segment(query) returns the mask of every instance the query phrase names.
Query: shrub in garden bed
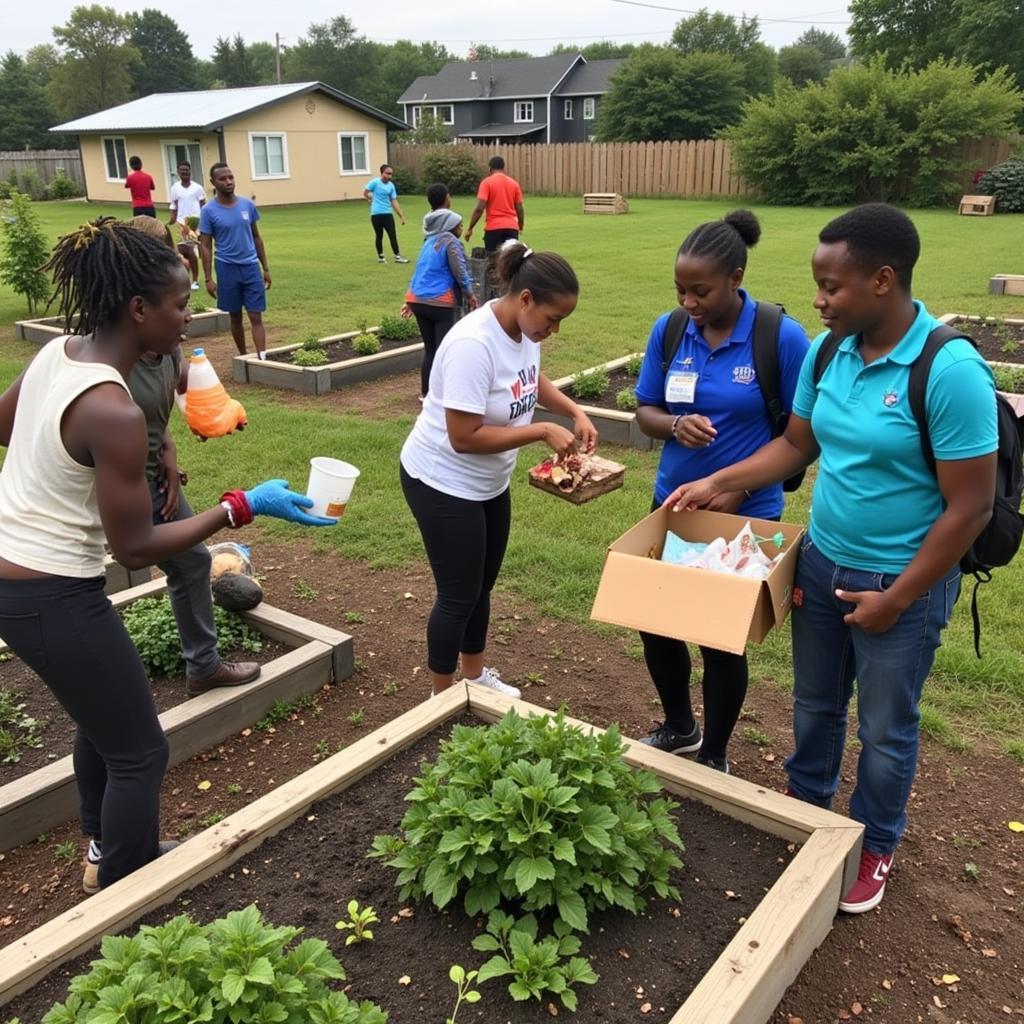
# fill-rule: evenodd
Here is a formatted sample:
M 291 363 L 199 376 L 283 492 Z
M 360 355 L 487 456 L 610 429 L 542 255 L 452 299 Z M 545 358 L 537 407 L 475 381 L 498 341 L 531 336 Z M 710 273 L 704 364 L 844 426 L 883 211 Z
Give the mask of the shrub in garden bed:
M 1016 394 L 1024 394 L 1024 367 L 1009 367 L 997 366 L 992 368 L 997 389 L 1002 392 Z
M 385 315 L 380 318 L 378 330 L 379 338 L 393 340 L 406 340 L 420 337 L 418 326 L 414 318 L 397 315 Z
M 352 348 L 355 353 L 360 356 L 366 356 L 379 353 L 381 349 L 381 341 L 376 335 L 365 332 L 357 335 L 352 339 Z
M 610 379 L 608 370 L 602 367 L 579 372 L 573 375 L 571 387 L 572 392 L 575 397 L 582 400 L 600 398 L 609 387 Z
M 578 401 L 588 406 L 631 412 L 636 411 L 635 384 L 643 363 L 643 353 L 632 353 L 624 364 L 613 369 L 599 367 L 579 372 L 572 376 L 570 384 L 563 389 Z

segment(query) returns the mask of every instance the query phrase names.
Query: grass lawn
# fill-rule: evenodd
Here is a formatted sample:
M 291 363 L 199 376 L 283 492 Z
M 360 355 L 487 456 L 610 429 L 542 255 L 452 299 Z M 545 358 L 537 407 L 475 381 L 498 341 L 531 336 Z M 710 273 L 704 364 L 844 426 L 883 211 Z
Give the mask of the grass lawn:
M 191 474 L 190 501 L 204 508 L 225 488 L 280 475 L 304 485 L 310 455 L 331 454 L 351 460 L 364 471 L 342 527 L 315 534 L 316 543 L 377 564 L 398 565 L 423 556 L 420 540 L 397 485 L 396 458 L 411 421 L 381 421 L 306 411 L 280 404 L 272 391 L 253 388 L 243 393 L 252 427 L 236 437 L 201 445 L 190 440 L 175 417 L 182 460 Z M 554 248 L 571 260 L 583 286 L 578 311 L 545 347 L 545 369 L 554 376 L 643 347 L 652 320 L 673 305 L 672 256 L 683 236 L 700 221 L 721 216 L 735 204 L 673 200 L 633 200 L 627 217 L 583 217 L 578 198 L 528 198 L 526 240 L 535 248 Z M 274 280 L 266 322 L 285 333 L 334 333 L 398 309 L 412 267 L 376 265 L 366 206 L 351 203 L 268 209 L 261 223 Z M 514 486 L 516 516 L 502 582 L 553 615 L 586 621 L 607 544 L 641 517 L 649 505 L 657 454 L 617 450 L 613 455 L 629 466 L 625 488 L 577 509 L 525 486 L 523 470 L 541 458 L 540 448 L 523 452 Z M 982 735 L 1024 761 L 1024 652 L 1019 641 L 1020 608 L 1024 607 L 1024 556 L 981 591 L 984 660 L 974 658 L 968 592 L 959 605 L 926 691 L 924 729 L 953 747 Z M 986 282 L 994 272 L 1016 272 L 1022 217 L 966 218 L 944 210 L 914 213 L 924 246 L 914 288 L 933 313 L 960 312 L 1024 317 L 1024 297 L 989 297 Z M 751 255 L 748 282 L 753 295 L 779 301 L 813 333 L 818 329 L 808 263 L 817 232 L 836 210 L 757 207 L 765 237 Z M 52 237 L 101 212 L 124 216 L 125 207 L 46 202 L 35 207 Z M 788 632 L 751 649 L 753 674 L 791 684 Z M 11 380 L 34 349 L 14 342 L 9 326 L 0 327 L 0 382 Z M 406 200 L 411 225 L 399 230 L 404 252 L 412 258 L 418 250 L 420 201 Z M 26 316 L 21 300 L 0 286 L 0 325 Z M 808 485 L 790 499 L 787 521 L 806 522 L 810 490 Z M 272 522 L 265 528 L 276 537 L 295 536 L 295 528 Z M 472 202 L 462 197 L 453 206 L 467 215 Z M 621 633 L 628 650 L 639 651 L 634 636 Z

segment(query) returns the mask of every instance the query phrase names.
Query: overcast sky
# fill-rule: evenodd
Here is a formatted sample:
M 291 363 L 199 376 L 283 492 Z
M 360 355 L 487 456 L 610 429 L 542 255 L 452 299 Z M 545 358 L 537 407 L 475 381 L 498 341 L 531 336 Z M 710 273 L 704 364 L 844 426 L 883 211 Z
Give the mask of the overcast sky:
M 560 4 L 544 0 L 509 0 L 505 3 L 483 5 L 477 0 L 447 0 L 436 8 L 422 0 L 392 0 L 388 3 L 342 7 L 327 0 L 299 0 L 285 5 L 278 0 L 250 0 L 209 5 L 193 0 L 177 4 L 157 4 L 150 1 L 98 0 L 124 13 L 152 6 L 172 16 L 189 36 L 196 56 L 209 58 L 216 36 L 241 33 L 247 42 L 272 41 L 278 31 L 285 46 L 298 40 L 310 24 L 344 14 L 353 21 L 361 35 L 386 43 L 399 38 L 443 43 L 453 53 L 464 56 L 471 41 L 543 54 L 558 42 L 586 43 L 595 39 L 666 43 L 676 22 L 701 6 L 691 0 L 652 0 L 652 6 L 639 6 L 608 0 L 566 0 Z M 738 16 L 744 13 L 760 17 L 763 40 L 776 47 L 790 43 L 812 24 L 843 37 L 849 15 L 835 0 L 763 0 L 745 3 L 725 1 L 708 7 Z M 18 18 L 6 17 L 0 47 L 22 53 L 36 44 L 52 42 L 52 27 L 65 22 L 74 4 L 63 0 L 34 0 L 18 5 Z

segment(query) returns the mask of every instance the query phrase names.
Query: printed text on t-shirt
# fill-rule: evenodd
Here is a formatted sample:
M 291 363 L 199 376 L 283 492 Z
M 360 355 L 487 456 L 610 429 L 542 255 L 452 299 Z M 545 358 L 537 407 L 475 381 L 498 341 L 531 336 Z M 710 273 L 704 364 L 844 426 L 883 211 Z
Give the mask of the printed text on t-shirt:
M 513 399 L 510 405 L 510 421 L 514 421 L 532 410 L 537 404 L 537 368 L 535 364 L 518 371 L 517 377 L 510 386 Z

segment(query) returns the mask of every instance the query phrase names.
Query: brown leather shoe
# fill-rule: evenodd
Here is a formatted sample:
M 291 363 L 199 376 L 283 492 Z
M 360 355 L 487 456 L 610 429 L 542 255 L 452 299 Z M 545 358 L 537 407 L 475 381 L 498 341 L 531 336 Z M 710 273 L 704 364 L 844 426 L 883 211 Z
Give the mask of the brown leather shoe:
M 195 679 L 190 677 L 186 679 L 186 691 L 189 696 L 196 696 L 205 693 L 214 688 L 236 686 L 251 683 L 260 676 L 261 666 L 255 662 L 237 662 L 223 661 L 217 670 L 210 675 L 201 679 Z

